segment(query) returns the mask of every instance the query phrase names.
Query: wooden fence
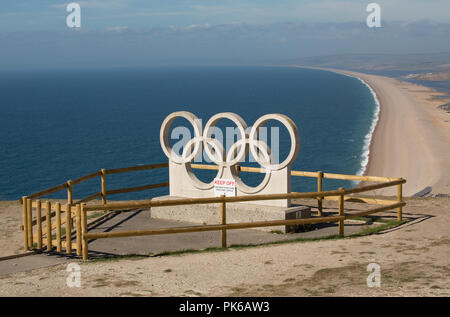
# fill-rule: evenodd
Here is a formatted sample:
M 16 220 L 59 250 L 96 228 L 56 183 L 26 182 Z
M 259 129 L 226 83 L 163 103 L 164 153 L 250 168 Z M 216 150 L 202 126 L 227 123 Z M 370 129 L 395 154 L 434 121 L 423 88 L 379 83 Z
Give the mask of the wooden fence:
M 402 221 L 402 209 L 405 205 L 402 194 L 402 186 L 407 180 L 396 178 L 350 175 L 316 172 L 291 171 L 291 176 L 312 177 L 317 179 L 317 192 L 255 195 L 247 196 L 175 199 L 162 201 L 145 200 L 121 203 L 108 203 L 107 197 L 111 195 L 139 191 L 169 186 L 168 182 L 126 188 L 107 190 L 106 175 L 137 171 L 149 170 L 168 167 L 168 163 L 163 163 L 99 171 L 31 195 L 22 197 L 23 213 L 24 251 L 33 248 L 51 250 L 62 252 L 62 247 L 69 255 L 74 249 L 77 255 L 81 255 L 84 260 L 88 260 L 88 239 L 94 239 L 169 234 L 186 232 L 221 231 L 221 247 L 227 247 L 227 230 L 273 226 L 338 222 L 339 234 L 344 236 L 344 220 L 389 210 L 397 209 L 397 220 Z M 182 205 L 207 204 L 215 203 L 220 205 L 221 224 L 158 229 L 146 230 L 95 233 L 88 233 L 88 211 L 109 211 Z M 318 217 L 303 219 L 263 221 L 236 223 L 226 223 L 226 204 L 233 202 L 244 202 L 260 200 L 295 199 L 305 199 L 312 198 L 317 199 L 318 211 Z M 75 201 L 73 199 L 73 186 L 99 176 L 101 191 Z M 331 191 L 323 191 L 323 179 L 333 179 L 375 182 L 377 183 L 348 189 L 341 188 Z M 356 194 L 394 186 L 397 186 L 397 200 L 386 200 L 355 196 Z M 364 211 L 349 214 L 344 212 L 344 200 L 355 199 L 362 202 L 382 206 Z M 39 198 L 62 190 L 67 190 L 67 204 L 47 202 L 42 202 Z M 322 200 L 338 200 L 338 214 L 331 216 L 323 216 Z M 266 173 L 263 168 L 237 166 L 238 172 L 247 172 Z M 216 165 L 191 164 L 191 168 L 202 169 L 218 169 Z M 85 203 L 101 197 L 101 204 L 94 204 L 89 205 Z M 71 242 L 75 236 L 75 243 Z

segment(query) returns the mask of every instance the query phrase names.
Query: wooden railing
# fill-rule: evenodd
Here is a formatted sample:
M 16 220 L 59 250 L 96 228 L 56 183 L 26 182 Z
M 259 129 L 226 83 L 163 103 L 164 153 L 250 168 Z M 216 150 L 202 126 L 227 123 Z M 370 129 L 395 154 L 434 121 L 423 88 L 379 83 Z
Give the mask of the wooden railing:
M 65 248 L 67 253 L 71 253 L 72 249 L 76 249 L 79 256 L 81 251 L 72 243 L 66 243 L 66 241 L 71 241 L 71 237 L 81 224 L 81 218 L 77 221 L 77 215 L 78 209 L 73 208 L 80 204 L 85 203 L 101 197 L 103 204 L 106 204 L 108 195 L 113 195 L 169 186 L 168 182 L 132 187 L 116 189 L 107 189 L 106 175 L 129 172 L 149 170 L 168 167 L 168 163 L 162 163 L 113 169 L 104 169 L 81 177 L 74 180 L 69 180 L 64 183 L 42 191 L 23 197 L 20 201 L 23 206 L 23 210 L 22 214 L 23 222 L 21 228 L 24 232 L 24 250 L 26 251 L 32 248 L 36 242 L 36 248 L 41 249 L 45 241 L 46 250 L 52 250 L 53 246 L 56 246 L 56 251 L 60 252 L 62 247 Z M 73 187 L 96 177 L 100 177 L 100 190 L 76 201 L 73 198 Z M 63 190 L 67 190 L 67 204 L 53 203 L 49 201 L 41 202 L 40 198 Z M 64 225 L 65 237 L 61 237 L 61 225 Z M 44 206 L 45 216 L 42 216 L 42 206 Z M 36 233 L 33 233 L 33 226 L 36 226 Z M 43 229 L 42 221 L 45 221 L 45 228 Z M 80 232 L 75 232 L 78 239 Z M 54 238 L 51 236 L 54 231 Z M 33 209 L 34 211 L 34 221 L 33 218 Z
M 106 175 L 168 167 L 168 163 L 156 164 L 114 169 L 108 170 L 104 169 L 40 192 L 22 198 L 23 212 L 24 250 L 28 250 L 33 247 L 35 241 L 37 249 L 42 249 L 45 241 L 46 248 L 49 252 L 55 247 L 58 253 L 65 247 L 66 253 L 71 253 L 73 248 L 85 261 L 88 257 L 88 240 L 93 239 L 167 234 L 187 232 L 213 231 L 217 230 L 222 231 L 222 248 L 227 246 L 227 230 L 272 226 L 338 222 L 339 234 L 344 236 L 344 220 L 389 210 L 397 209 L 397 220 L 402 221 L 402 209 L 405 205 L 402 194 L 402 185 L 407 181 L 401 178 L 396 178 L 350 175 L 316 172 L 291 171 L 292 176 L 312 177 L 317 178 L 317 192 L 257 195 L 228 197 L 194 198 L 177 199 L 161 201 L 145 200 L 121 203 L 108 203 L 107 199 L 108 195 L 138 191 L 168 186 L 168 182 L 110 190 L 106 190 Z M 95 233 L 88 233 L 88 211 L 109 211 L 197 204 L 220 204 L 221 212 L 221 224 L 145 230 Z M 305 199 L 307 198 L 316 199 L 318 204 L 318 217 L 303 219 L 262 221 L 226 224 L 226 203 L 262 200 L 293 199 Z M 101 177 L 101 191 L 74 202 L 72 195 L 73 186 L 96 177 Z M 347 189 L 342 188 L 332 191 L 323 191 L 323 179 L 335 179 L 365 181 L 378 183 Z M 353 195 L 393 186 L 397 186 L 397 200 L 376 199 L 357 196 Z M 344 200 L 356 200 L 361 202 L 383 206 L 364 211 L 348 214 L 344 213 Z M 58 202 L 54 203 L 34 199 L 57 192 L 63 189 L 67 189 L 67 204 L 62 204 Z M 323 216 L 323 200 L 338 200 L 338 214 L 334 216 Z M 238 172 L 249 172 L 266 173 L 263 168 L 237 166 Z M 213 165 L 191 164 L 191 168 L 215 170 L 219 167 Z M 86 202 L 102 197 L 101 204 L 86 205 Z M 71 243 L 73 234 L 77 243 Z M 64 225 L 65 238 L 62 233 L 62 225 Z M 42 215 L 42 207 L 45 211 L 45 216 Z M 36 225 L 36 234 L 32 229 Z M 33 208 L 35 212 L 33 221 Z M 44 220 L 46 225 L 43 229 Z
M 163 163 L 159 164 L 153 164 L 129 167 L 113 169 L 105 169 L 86 175 L 74 180 L 69 180 L 64 183 L 59 185 L 33 194 L 25 197 L 30 199 L 34 199 L 55 193 L 62 190 L 67 189 L 67 203 L 73 206 L 79 203 L 91 201 L 101 196 L 103 201 L 105 204 L 107 200 L 107 195 L 125 193 L 144 190 L 148 189 L 168 186 L 168 183 L 153 184 L 141 186 L 111 190 L 107 190 L 106 185 L 106 175 L 111 174 L 116 174 L 128 172 L 148 170 L 168 167 L 168 163 Z M 101 180 L 101 191 L 92 194 L 76 202 L 73 201 L 73 186 L 94 178 L 99 176 Z M 20 202 L 23 203 L 23 197 Z

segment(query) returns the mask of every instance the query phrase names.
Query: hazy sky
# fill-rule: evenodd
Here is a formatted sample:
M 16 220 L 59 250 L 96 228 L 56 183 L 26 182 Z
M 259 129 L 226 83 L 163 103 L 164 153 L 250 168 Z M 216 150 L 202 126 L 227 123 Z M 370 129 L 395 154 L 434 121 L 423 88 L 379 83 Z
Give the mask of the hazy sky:
M 450 51 L 450 0 L 382 0 L 376 1 L 381 7 L 382 28 L 368 28 L 366 24 L 366 5 L 373 1 L 349 0 L 93 0 L 75 1 L 81 5 L 81 29 L 69 29 L 66 24 L 66 6 L 71 1 L 45 0 L 13 0 L 0 2 L 0 69 L 12 68 L 83 67 L 116 65 L 123 66 L 190 64 L 241 64 L 275 62 L 310 56 L 343 53 L 417 53 Z

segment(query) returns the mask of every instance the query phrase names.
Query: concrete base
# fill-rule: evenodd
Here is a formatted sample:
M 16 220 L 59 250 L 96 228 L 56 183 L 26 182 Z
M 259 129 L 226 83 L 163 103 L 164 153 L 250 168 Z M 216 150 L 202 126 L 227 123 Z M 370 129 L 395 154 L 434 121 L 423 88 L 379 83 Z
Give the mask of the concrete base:
M 239 203 L 227 203 L 227 223 L 262 221 L 275 220 L 281 220 L 303 218 L 307 218 L 311 217 L 311 211 L 310 207 L 300 205 L 289 207 L 278 207 Z M 201 224 L 216 224 L 220 223 L 220 204 L 201 204 L 199 205 L 187 205 L 175 206 L 153 207 L 150 212 L 150 218 L 176 220 L 196 223 Z M 255 229 L 268 232 L 273 231 L 280 231 L 283 233 L 291 232 L 297 230 L 296 226 L 274 226 L 268 227 L 255 228 Z M 153 200 L 161 200 L 180 199 L 180 197 L 168 196 L 154 197 Z

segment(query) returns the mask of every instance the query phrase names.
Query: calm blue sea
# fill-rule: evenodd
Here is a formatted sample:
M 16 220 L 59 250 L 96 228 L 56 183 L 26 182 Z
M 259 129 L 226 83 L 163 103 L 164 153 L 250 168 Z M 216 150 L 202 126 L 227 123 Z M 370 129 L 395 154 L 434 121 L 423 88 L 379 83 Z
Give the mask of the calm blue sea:
M 241 115 L 250 126 L 260 116 L 269 113 L 282 113 L 291 117 L 298 126 L 301 137 L 301 150 L 293 169 L 305 171 L 318 171 L 354 174 L 362 171 L 367 157 L 367 145 L 377 107 L 373 94 L 366 85 L 357 79 L 325 71 L 277 67 L 206 67 L 202 68 L 174 68 L 9 72 L 0 73 L 0 200 L 15 199 L 104 168 L 114 168 L 167 161 L 159 145 L 159 131 L 162 120 L 172 111 L 187 110 L 206 121 L 215 113 L 231 111 Z M 167 181 L 168 173 L 165 169 L 108 176 L 108 189 L 134 186 Z M 110 199 L 141 199 L 168 193 L 168 188 L 111 196 Z M 74 197 L 81 197 L 99 191 L 99 178 L 74 187 Z M 293 191 L 311 191 L 316 189 L 315 179 L 295 177 L 293 181 Z M 281 129 L 281 160 L 285 157 L 291 142 Z M 352 182 L 326 180 L 325 189 L 353 186 Z M 262 175 L 245 173 L 244 181 L 253 185 L 260 181 Z M 48 196 L 54 198 L 66 197 L 64 192 Z M 200 177 L 210 179 L 213 175 L 203 172 Z

